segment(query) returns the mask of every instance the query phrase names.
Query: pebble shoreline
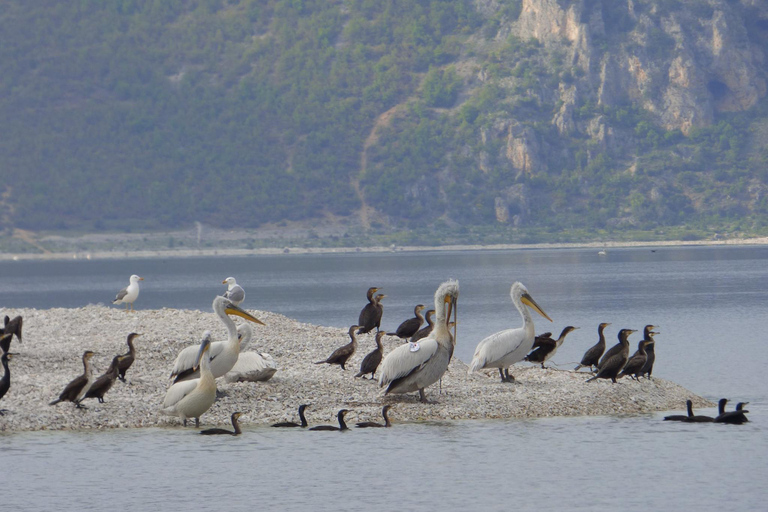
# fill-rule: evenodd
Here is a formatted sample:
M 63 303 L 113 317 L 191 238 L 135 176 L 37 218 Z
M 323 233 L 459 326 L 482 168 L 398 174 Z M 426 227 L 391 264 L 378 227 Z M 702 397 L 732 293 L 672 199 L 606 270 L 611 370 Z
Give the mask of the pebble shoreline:
M 639 414 L 668 410 L 684 410 L 685 399 L 692 399 L 695 407 L 713 407 L 712 403 L 669 381 L 658 378 L 636 382 L 625 378 L 615 385 L 608 381 L 584 382 L 591 374 L 521 365 L 511 369 L 518 383 L 501 384 L 496 370 L 467 375 L 467 365 L 454 357 L 442 381 L 442 393 L 437 384 L 426 389 L 427 397 L 439 403 L 421 404 L 417 394 L 383 396 L 377 383 L 354 377 L 364 356 L 375 347 L 374 334 L 360 335 L 358 349 L 348 362 L 346 372 L 335 365 L 314 365 L 349 340 L 346 330 L 301 323 L 276 313 L 248 310 L 267 325 L 253 325 L 254 335 L 249 350 L 270 353 L 279 368 L 270 381 L 227 383 L 223 378 L 217 379 L 218 390 L 224 394 L 200 420 L 200 427 L 229 425 L 231 412 L 242 411 L 241 425 L 267 425 L 280 421 L 297 421 L 297 408 L 300 403 L 311 403 L 306 414 L 310 424 L 336 424 L 336 412 L 343 407 L 353 410 L 346 422 L 381 421 L 380 411 L 383 404 L 393 404 L 390 416 L 394 422 L 598 415 Z M 72 309 L 3 309 L 2 315 L 24 316 L 23 344 L 14 339 L 11 345 L 11 389 L 0 402 L 0 409 L 8 409 L 0 419 L 0 431 L 67 430 L 156 427 L 181 427 L 180 419 L 158 415 L 169 381 L 170 372 L 177 352 L 192 344 L 199 344 L 204 330 L 211 330 L 214 340 L 225 340 L 226 330 L 213 313 L 173 309 L 125 311 L 100 304 Z M 143 334 L 136 340 L 137 360 L 126 376 L 128 384 L 117 381 L 100 405 L 94 398 L 83 401 L 88 410 L 78 410 L 69 401 L 49 406 L 70 380 L 82 373 L 81 356 L 85 350 L 94 350 L 93 364 L 96 377 L 104 372 L 114 355 L 127 352 L 126 337 L 131 331 Z M 396 338 L 384 337 L 385 355 L 401 342 Z

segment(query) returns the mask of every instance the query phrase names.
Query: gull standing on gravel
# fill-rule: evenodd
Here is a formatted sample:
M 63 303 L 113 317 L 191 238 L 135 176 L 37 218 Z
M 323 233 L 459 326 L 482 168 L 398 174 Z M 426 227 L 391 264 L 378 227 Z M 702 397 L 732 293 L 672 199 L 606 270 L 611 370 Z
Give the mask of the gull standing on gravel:
M 231 301 L 234 305 L 239 306 L 243 301 L 245 297 L 245 292 L 243 288 L 237 283 L 234 277 L 227 277 L 221 284 L 228 284 L 228 288 L 223 296 Z
M 130 310 L 134 311 L 134 303 L 137 299 L 139 295 L 139 285 L 138 281 L 142 281 L 143 278 L 135 274 L 130 277 L 130 284 L 125 288 L 118 292 L 115 299 L 113 300 L 113 304 L 126 304 L 126 311 L 128 311 L 128 307 L 130 304 Z
M 441 379 L 449 364 L 456 340 L 455 335 L 451 335 L 449 324 L 453 313 L 455 319 L 457 302 L 459 294 L 459 283 L 455 280 L 450 280 L 441 284 L 435 294 L 436 319 L 434 328 L 428 337 L 415 343 L 408 343 L 400 345 L 388 354 L 381 365 L 379 387 L 388 386 L 384 394 L 395 393 L 399 394 L 418 391 L 422 402 L 427 402 L 424 389 Z
M 510 295 L 513 303 L 520 313 L 524 322 L 523 327 L 501 331 L 487 337 L 478 344 L 469 367 L 468 374 L 486 368 L 498 368 L 501 378 L 501 382 L 514 382 L 514 376 L 509 375 L 509 366 L 521 361 L 531 351 L 535 338 L 535 330 L 533 321 L 526 305 L 551 322 L 552 320 L 539 306 L 522 283 L 516 282 L 511 286 Z
M 227 341 L 211 343 L 210 352 L 210 366 L 214 378 L 221 377 L 231 370 L 237 362 L 240 352 L 240 340 L 237 327 L 233 320 L 228 315 L 236 315 L 252 322 L 265 325 L 258 319 L 234 304 L 228 299 L 222 296 L 217 296 L 212 303 L 213 310 L 225 326 L 228 333 Z M 179 353 L 175 361 L 171 376 L 177 382 L 195 378 L 199 376 L 199 370 L 197 369 L 200 346 L 192 346 L 184 349 Z
M 195 418 L 195 426 L 199 428 L 199 417 L 212 406 L 216 398 L 216 386 L 215 379 L 211 371 L 210 357 L 211 339 L 211 331 L 206 331 L 198 352 L 195 365 L 199 367 L 199 378 L 192 379 L 174 383 L 167 391 L 160 414 L 179 417 L 186 428 L 187 418 Z

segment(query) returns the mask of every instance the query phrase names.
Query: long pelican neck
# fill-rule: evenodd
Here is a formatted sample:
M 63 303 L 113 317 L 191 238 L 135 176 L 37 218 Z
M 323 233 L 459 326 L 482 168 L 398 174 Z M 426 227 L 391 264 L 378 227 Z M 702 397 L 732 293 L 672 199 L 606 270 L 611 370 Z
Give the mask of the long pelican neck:
M 535 336 L 535 327 L 529 309 L 521 302 L 519 298 L 517 298 L 513 301 L 516 307 L 520 313 L 524 323 L 523 327 L 525 331 L 528 336 Z
M 449 340 L 447 345 L 450 345 L 450 341 L 452 338 L 447 323 L 447 317 L 446 304 L 442 298 L 435 300 L 435 319 L 433 327 L 434 338 L 440 342 L 445 339 Z
M 200 364 L 200 386 L 208 386 L 212 385 L 215 386 L 215 380 L 212 373 L 210 365 L 210 357 L 209 353 L 205 353 L 201 359 Z
M 238 335 L 237 328 L 235 323 L 226 313 L 223 308 L 219 308 L 216 312 L 225 326 L 227 330 L 228 334 L 228 344 L 235 347 L 239 352 L 240 345 L 240 341 Z

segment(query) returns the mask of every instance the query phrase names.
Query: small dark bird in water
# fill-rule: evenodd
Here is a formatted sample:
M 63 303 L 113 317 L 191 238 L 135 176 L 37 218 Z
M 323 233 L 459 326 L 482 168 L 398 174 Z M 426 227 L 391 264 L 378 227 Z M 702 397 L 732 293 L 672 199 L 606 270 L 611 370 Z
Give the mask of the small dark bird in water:
M 0 335 L 8 334 L 15 335 L 20 343 L 22 342 L 22 333 L 23 319 L 20 315 L 12 319 L 6 315 L 4 319 L 4 327 L 0 331 Z M 0 353 L 4 352 L 9 353 L 10 351 L 10 344 L 13 336 L 6 338 L 0 338 Z
M 410 342 L 414 343 L 415 342 L 421 339 L 428 337 L 432 330 L 434 326 L 434 320 L 435 310 L 431 309 L 426 311 L 425 318 L 427 325 L 419 330 L 411 337 Z
M 112 387 L 118 376 L 120 359 L 124 356 L 118 355 L 113 358 L 113 360 L 105 373 L 97 378 L 91 385 L 86 392 L 82 400 L 89 398 L 97 398 L 99 403 L 104 403 L 104 396 L 108 390 Z
M 686 403 L 688 414 L 684 415 L 670 415 L 663 418 L 664 421 L 687 421 L 693 416 L 692 407 L 692 401 L 687 399 Z
M 527 361 L 541 364 L 542 369 L 544 369 L 544 363 L 552 358 L 564 341 L 567 335 L 579 327 L 567 326 L 562 331 L 557 340 L 551 338 L 551 332 L 546 336 L 536 337 L 534 342 L 533 349 L 524 359 Z
M 230 431 L 226 429 L 218 428 L 213 428 L 200 431 L 200 435 L 229 435 L 236 436 L 241 434 L 242 432 L 239 425 L 238 420 L 241 415 L 241 412 L 234 412 L 231 416 L 231 420 L 234 431 Z
M 420 312 L 426 307 L 422 304 L 417 304 L 414 309 L 414 317 L 407 319 L 400 324 L 394 333 L 387 333 L 390 335 L 396 336 L 405 340 L 414 336 L 421 326 L 424 320 L 424 316 Z
M 369 303 L 364 306 L 360 313 L 358 321 L 359 329 L 356 334 L 367 333 L 376 328 L 377 333 L 380 327 L 381 320 L 383 313 L 383 307 L 381 304 L 381 300 L 386 297 L 386 295 L 380 294 L 374 297 L 373 294 L 381 288 L 373 287 L 367 291 L 367 296 Z
M 655 361 L 655 343 L 646 347 L 647 358 L 646 362 L 641 370 L 640 375 L 650 379 Z M 653 339 L 655 342 L 654 336 L 660 333 L 652 330 L 658 326 L 648 325 L 644 329 L 644 339 Z
M 337 416 L 339 425 L 338 427 L 329 425 L 321 425 L 309 428 L 309 430 L 318 431 L 344 431 L 349 430 L 344 420 L 344 416 L 349 412 L 347 409 L 343 409 L 338 412 Z
M 127 337 L 128 352 L 122 356 L 118 367 L 119 371 L 119 378 L 122 382 L 126 382 L 125 375 L 128 369 L 131 367 L 135 360 L 135 355 L 136 353 L 133 341 L 142 334 L 132 332 Z
M 337 364 L 341 366 L 342 370 L 345 370 L 345 363 L 355 352 L 357 348 L 357 341 L 355 331 L 359 326 L 358 325 L 354 325 L 349 328 L 348 333 L 351 339 L 350 343 L 338 348 L 325 360 L 315 362 L 315 364 L 321 364 L 325 363 L 332 364 Z
M 77 408 L 85 408 L 80 402 L 93 381 L 93 372 L 90 360 L 95 353 L 91 351 L 85 351 L 82 357 L 85 372 L 68 383 L 57 399 L 49 403 L 49 405 L 54 405 L 62 401 L 69 401 L 75 404 Z
M 725 406 L 728 400 L 726 399 L 721 399 L 719 403 L 719 415 L 714 420 L 715 423 L 742 424 L 749 421 L 746 415 L 749 411 L 743 409 L 743 406 L 749 402 L 741 402 L 737 404 L 736 410 L 725 412 Z
M 384 425 L 380 423 L 370 421 L 366 422 L 360 422 L 356 424 L 356 428 L 362 428 L 391 427 L 391 423 L 388 416 L 388 412 L 392 405 L 385 405 L 382 409 L 382 415 L 385 421 Z
M 580 364 L 575 369 L 576 372 L 583 367 L 597 367 L 599 361 L 605 350 L 606 344 L 603 330 L 611 323 L 601 323 L 598 327 L 598 331 L 599 339 L 597 343 L 586 351 L 583 356 Z
M 628 336 L 637 330 L 630 329 L 621 329 L 618 335 L 619 340 L 618 349 L 607 359 L 601 360 L 599 369 L 596 375 L 585 382 L 590 382 L 599 378 L 606 379 L 610 378 L 614 384 L 617 382 L 616 378 L 627 362 L 629 358 L 629 346 Z
M 10 379 L 11 377 L 8 363 L 11 358 L 10 354 L 6 352 L 2 352 L 2 354 L 0 357 L 0 364 L 1 362 L 3 367 L 4 373 L 2 379 L 0 379 L 0 400 L 6 395 L 10 388 Z M 0 409 L 0 415 L 4 415 L 4 413 L 8 409 Z M 8 336 L 12 336 L 9 334 L 4 334 L 3 337 Z
M 304 413 L 305 409 L 310 405 L 308 404 L 303 404 L 298 407 L 298 412 L 301 423 L 300 424 L 293 422 L 281 422 L 270 425 L 273 427 L 300 427 L 305 428 L 308 424 Z
M 362 377 L 364 380 L 366 374 L 371 374 L 371 379 L 374 379 L 377 370 L 383 358 L 383 347 L 381 339 L 386 333 L 383 331 L 378 331 L 375 340 L 377 347 L 373 351 L 366 355 L 361 364 L 359 372 L 354 377 Z
M 631 379 L 638 380 L 643 366 L 647 360 L 647 347 L 653 344 L 653 340 L 646 340 L 644 339 L 639 342 L 637 351 L 630 357 L 623 369 L 617 378 L 629 375 Z

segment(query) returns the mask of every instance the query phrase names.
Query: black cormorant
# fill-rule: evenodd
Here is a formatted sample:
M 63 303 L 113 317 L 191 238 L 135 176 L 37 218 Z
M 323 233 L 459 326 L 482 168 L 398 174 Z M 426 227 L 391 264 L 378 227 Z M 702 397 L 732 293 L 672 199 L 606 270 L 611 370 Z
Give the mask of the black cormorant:
M 638 349 L 628 360 L 626 364 L 617 378 L 621 378 L 624 376 L 629 375 L 632 379 L 637 380 L 641 373 L 641 370 L 647 360 L 647 347 L 653 344 L 653 340 L 642 339 L 638 344 Z
M 688 414 L 686 415 L 672 415 L 663 417 L 664 421 L 689 421 L 690 418 L 693 417 L 692 402 L 690 399 L 686 401 L 687 410 Z
M 655 343 L 646 347 L 647 358 L 646 362 L 640 372 L 640 376 L 644 376 L 650 379 L 655 361 Z M 655 332 L 651 330 L 657 327 L 652 325 L 647 325 L 644 330 L 644 339 L 654 339 L 654 336 L 660 332 Z
M 400 324 L 394 333 L 387 333 L 390 335 L 396 336 L 405 340 L 414 336 L 421 326 L 424 320 L 424 316 L 420 312 L 426 307 L 422 304 L 417 304 L 414 309 L 414 314 L 415 316 L 404 321 Z
M 309 430 L 322 431 L 320 430 L 329 431 L 344 431 L 349 429 L 345 422 L 344 417 L 348 411 L 347 409 L 343 409 L 338 412 L 337 416 L 339 425 L 338 427 L 329 425 L 321 425 L 309 428 Z
M 382 409 L 382 415 L 386 423 L 383 424 L 371 421 L 365 422 L 360 422 L 356 424 L 357 428 L 382 427 L 391 427 L 391 423 L 388 416 L 388 412 L 392 405 L 385 405 Z
M 0 400 L 4 397 L 8 391 L 10 387 L 10 377 L 11 377 L 8 363 L 12 355 L 6 352 L 2 352 L 0 358 L 4 371 L 3 377 L 0 380 Z M 4 411 L 7 409 L 0 409 L 0 415 L 4 415 Z M 8 336 L 12 336 L 9 334 L 4 334 L 3 337 Z
M 435 310 L 431 309 L 426 311 L 425 316 L 426 326 L 420 329 L 413 335 L 409 341 L 413 343 L 419 340 L 427 337 L 431 333 L 434 326 L 434 320 Z
M 349 328 L 348 333 L 351 339 L 350 343 L 338 348 L 325 360 L 315 362 L 315 364 L 321 364 L 325 363 L 332 364 L 337 364 L 341 366 L 342 370 L 345 370 L 345 362 L 355 353 L 357 346 L 357 341 L 355 331 L 359 326 L 358 325 L 354 325 Z
M 384 331 L 377 332 L 375 340 L 377 348 L 365 356 L 361 364 L 359 372 L 354 377 L 363 377 L 367 374 L 371 373 L 371 379 L 374 379 L 377 370 L 383 358 L 383 347 L 381 339 L 385 333 Z
M 234 412 L 231 416 L 231 420 L 234 431 L 230 431 L 226 429 L 218 428 L 213 428 L 200 431 L 200 435 L 229 435 L 236 436 L 242 433 L 237 419 L 241 416 L 241 412 Z
M 131 367 L 135 360 L 135 348 L 133 342 L 134 338 L 141 336 L 141 334 L 133 332 L 135 333 L 130 333 L 127 337 L 128 352 L 121 357 L 118 368 L 119 370 L 119 375 L 118 377 L 121 381 L 126 382 L 125 377 L 127 370 Z
M 575 369 L 576 372 L 583 367 L 597 367 L 599 361 L 605 350 L 606 346 L 604 332 L 605 327 L 612 324 L 606 322 L 599 324 L 598 329 L 599 340 L 595 345 L 591 347 L 585 352 L 579 365 Z
M 94 354 L 92 351 L 85 351 L 82 357 L 85 372 L 68 383 L 57 399 L 49 403 L 49 405 L 54 405 L 62 401 L 69 401 L 75 403 L 78 409 L 83 407 L 80 402 L 93 381 L 93 376 L 92 367 L 90 361 Z
M 298 409 L 298 414 L 301 422 L 300 424 L 293 422 L 287 421 L 289 422 L 281 422 L 270 425 L 273 427 L 300 427 L 305 428 L 308 424 L 304 412 L 306 408 L 310 404 L 301 404 Z
M 118 355 L 113 358 L 113 359 L 109 367 L 106 372 L 95 380 L 88 389 L 83 397 L 83 400 L 87 398 L 97 398 L 99 403 L 104 403 L 104 396 L 108 390 L 112 387 L 118 376 L 120 359 L 124 356 Z
M 359 330 L 356 334 L 366 333 L 370 331 L 375 327 L 378 331 L 380 324 L 383 309 L 380 304 L 377 304 L 377 300 L 373 295 L 381 288 L 375 287 L 368 288 L 367 295 L 368 303 L 364 306 L 359 315 L 358 324 Z
M 601 360 L 597 374 L 585 382 L 589 382 L 599 378 L 607 379 L 610 378 L 613 383 L 617 383 L 616 378 L 627 362 L 629 358 L 629 345 L 628 336 L 637 330 L 627 329 L 621 329 L 618 334 L 619 344 L 611 349 L 618 349 L 606 359 Z
M 546 333 L 550 336 L 536 337 L 534 341 L 533 349 L 525 358 L 526 361 L 541 364 L 542 370 L 544 367 L 544 363 L 553 357 L 558 349 L 562 344 L 568 334 L 574 330 L 578 329 L 578 327 L 566 326 L 562 331 L 558 339 L 556 340 L 551 337 L 551 333 Z
M 19 342 L 22 342 L 22 333 L 23 319 L 20 315 L 12 319 L 6 315 L 4 319 L 4 326 L 0 330 L 0 335 L 5 334 L 10 334 L 11 336 L 6 339 L 5 337 L 0 338 L 0 352 L 4 352 L 8 353 L 10 350 L 10 346 L 12 335 L 16 335 Z
M 725 412 L 725 406 L 728 399 L 721 399 L 719 402 L 719 415 L 714 420 L 715 423 L 740 424 L 748 422 L 746 415 L 749 411 L 743 409 L 744 402 L 737 404 L 736 410 Z

